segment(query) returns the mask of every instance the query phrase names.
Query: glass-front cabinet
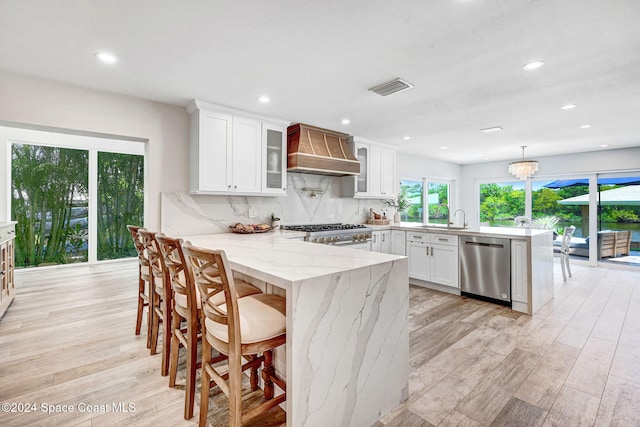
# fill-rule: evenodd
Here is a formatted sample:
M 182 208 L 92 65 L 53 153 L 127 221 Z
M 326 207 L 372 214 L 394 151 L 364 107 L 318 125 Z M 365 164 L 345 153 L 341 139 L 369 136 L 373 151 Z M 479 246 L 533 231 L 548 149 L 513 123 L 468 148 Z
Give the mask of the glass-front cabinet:
M 262 127 L 263 153 L 263 185 L 262 192 L 273 194 L 286 194 L 286 168 L 287 162 L 286 153 L 286 128 L 276 125 L 268 123 L 263 123 Z

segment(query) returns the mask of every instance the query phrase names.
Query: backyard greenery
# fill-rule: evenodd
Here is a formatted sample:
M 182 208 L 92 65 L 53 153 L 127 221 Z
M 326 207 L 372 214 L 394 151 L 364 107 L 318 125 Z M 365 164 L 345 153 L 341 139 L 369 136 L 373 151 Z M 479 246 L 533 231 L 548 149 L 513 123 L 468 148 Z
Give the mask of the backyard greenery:
M 11 215 L 13 220 L 17 221 L 15 254 L 16 266 L 20 267 L 88 261 L 89 194 L 89 151 L 83 150 L 21 144 L 12 144 L 12 174 Z M 97 260 L 135 256 L 135 251 L 126 227 L 127 223 L 141 224 L 143 217 L 143 156 L 100 152 L 98 158 L 97 185 Z
M 492 182 L 492 184 L 481 184 L 480 189 L 480 222 L 490 222 L 511 220 L 520 215 L 524 215 L 524 202 L 525 194 L 524 189 L 515 188 L 511 185 L 501 186 Z M 550 216 L 556 216 L 559 220 L 558 227 L 563 227 L 567 223 L 578 223 L 582 221 L 581 207 L 574 205 L 564 205 L 557 203 L 561 200 L 581 195 L 588 194 L 588 185 L 579 185 L 557 189 L 542 188 L 532 192 L 532 205 L 533 219 Z M 607 205 L 601 207 L 600 220 L 604 223 L 640 223 L 640 206 L 619 206 Z M 602 185 L 600 190 L 604 191 L 619 187 L 614 185 Z

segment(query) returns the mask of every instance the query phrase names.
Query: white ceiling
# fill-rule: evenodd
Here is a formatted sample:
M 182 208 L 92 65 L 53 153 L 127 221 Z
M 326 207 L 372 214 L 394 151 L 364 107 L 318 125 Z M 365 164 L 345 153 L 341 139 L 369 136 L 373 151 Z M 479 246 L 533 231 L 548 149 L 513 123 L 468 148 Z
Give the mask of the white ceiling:
M 527 145 L 527 157 L 600 150 L 603 143 L 609 149 L 640 146 L 640 0 L 332 0 L 312 1 L 276 0 L 230 1 L 198 0 L 1 0 L 0 5 L 0 69 L 22 73 L 182 106 L 195 98 L 284 119 L 332 129 L 399 146 L 400 151 L 463 164 L 520 158 L 520 145 Z M 415 85 L 413 89 L 382 98 L 367 89 L 400 76 Z M 120 57 L 117 66 L 98 64 L 94 53 L 104 49 Z M 524 72 L 521 65 L 539 58 L 547 64 L 537 71 Z M 505 131 L 486 135 L 479 129 L 500 125 Z M 260 105 L 257 96 L 269 94 L 272 103 Z M 571 102 L 579 106 L 566 112 L 559 108 Z M 352 120 L 350 125 L 341 125 L 343 117 Z M 579 128 L 591 123 L 592 129 Z

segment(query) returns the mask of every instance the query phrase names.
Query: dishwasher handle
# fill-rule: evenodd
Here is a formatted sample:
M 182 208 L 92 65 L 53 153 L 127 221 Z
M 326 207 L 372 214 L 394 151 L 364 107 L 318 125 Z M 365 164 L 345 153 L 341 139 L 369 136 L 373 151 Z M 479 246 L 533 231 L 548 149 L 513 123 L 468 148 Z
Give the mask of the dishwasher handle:
M 487 247 L 500 248 L 500 249 L 504 248 L 504 245 L 500 244 L 487 243 L 481 242 L 474 242 L 469 241 L 465 242 L 465 245 L 470 246 L 478 246 Z

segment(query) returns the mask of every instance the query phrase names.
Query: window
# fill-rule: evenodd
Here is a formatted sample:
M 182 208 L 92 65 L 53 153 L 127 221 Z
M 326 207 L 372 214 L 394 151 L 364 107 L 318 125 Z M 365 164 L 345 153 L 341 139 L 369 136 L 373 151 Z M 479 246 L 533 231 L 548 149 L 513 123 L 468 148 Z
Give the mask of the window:
M 512 182 L 484 183 L 480 184 L 480 220 L 481 224 L 489 223 L 490 226 L 514 227 L 514 218 L 525 215 L 525 190 L 523 181 Z
M 428 182 L 428 210 L 429 214 L 428 223 L 439 224 L 447 224 L 447 219 L 451 212 L 449 212 L 449 184 L 445 183 Z
M 8 212 L 12 220 L 16 220 L 16 267 L 27 267 L 90 262 L 136 256 L 126 224 L 144 224 L 144 141 L 128 141 L 22 129 L 0 127 L 0 138 L 8 144 L 10 179 L 8 183 Z
M 411 204 L 407 212 L 401 213 L 401 221 L 424 223 L 437 223 L 446 224 L 449 213 L 450 187 L 451 183 L 441 180 L 431 180 L 426 178 L 421 180 L 400 180 L 400 186 L 401 192 L 405 193 Z M 425 199 L 426 201 L 426 211 L 427 215 L 425 218 Z

